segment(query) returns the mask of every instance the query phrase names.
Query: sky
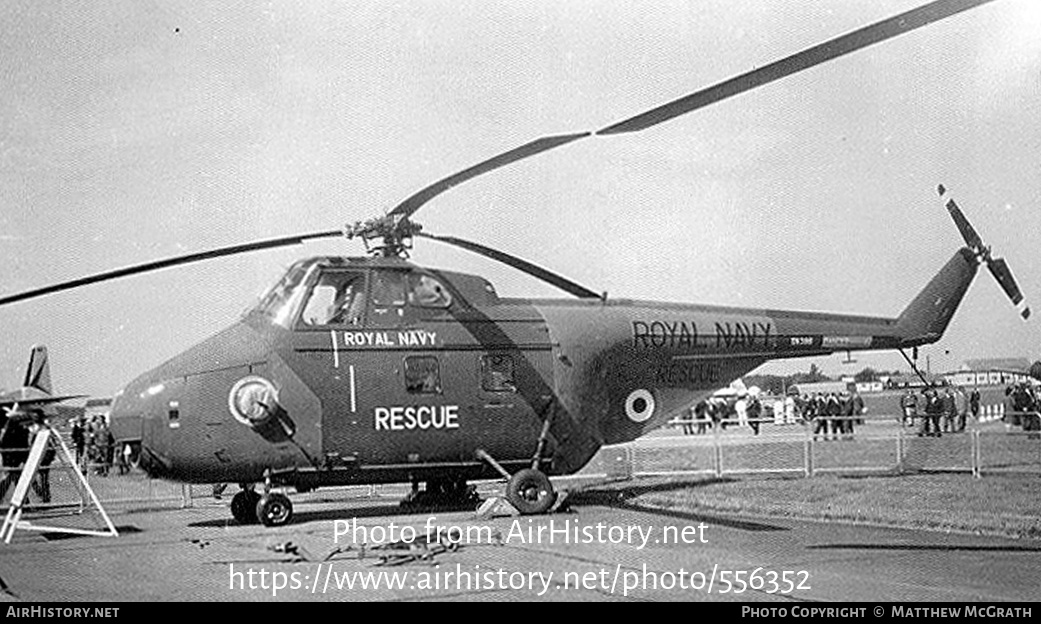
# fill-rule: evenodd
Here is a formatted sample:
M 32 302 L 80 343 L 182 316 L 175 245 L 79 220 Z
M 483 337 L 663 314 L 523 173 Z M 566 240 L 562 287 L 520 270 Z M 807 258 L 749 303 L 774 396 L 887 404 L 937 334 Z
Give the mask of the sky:
M 9 0 L 0 11 L 0 290 L 4 295 L 144 261 L 266 238 L 330 229 L 380 214 L 437 179 L 540 136 L 598 128 L 922 3 L 906 0 L 806 2 L 548 2 L 192 2 Z M 525 258 L 611 297 L 896 316 L 962 242 L 934 190 L 944 183 L 997 256 L 1005 256 L 1038 317 L 1024 324 L 989 274 L 982 270 L 941 342 L 921 350 L 935 371 L 955 368 L 968 358 L 1014 356 L 1041 359 L 1041 263 L 1037 243 L 1041 220 L 1041 5 L 1034 0 L 1000 0 L 635 134 L 589 138 L 475 179 L 434 199 L 414 217 L 430 232 L 467 238 Z M 232 323 L 293 260 L 312 255 L 361 255 L 358 242 L 331 240 L 171 269 L 0 307 L 0 387 L 19 384 L 33 343 L 47 344 L 57 391 L 109 395 L 138 375 Z M 420 264 L 484 275 L 508 296 L 558 296 L 553 288 L 482 258 L 426 240 L 412 254 Z M 907 369 L 898 353 L 786 361 L 765 366 L 764 372 L 806 370 L 813 361 L 830 374 L 851 374 L 866 366 Z

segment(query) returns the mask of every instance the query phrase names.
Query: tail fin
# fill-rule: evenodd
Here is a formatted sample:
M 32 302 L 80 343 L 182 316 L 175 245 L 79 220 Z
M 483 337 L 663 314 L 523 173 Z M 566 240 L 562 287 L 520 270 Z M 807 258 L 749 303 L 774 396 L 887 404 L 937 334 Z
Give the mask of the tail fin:
M 35 388 L 47 394 L 53 394 L 49 366 L 47 351 L 46 347 L 42 345 L 36 345 L 32 347 L 31 354 L 23 386 Z
M 897 321 L 897 331 L 900 337 L 900 347 L 910 347 L 933 342 L 941 337 L 977 272 L 979 263 L 975 254 L 967 248 L 961 248 L 957 252 L 905 309 L 900 315 Z

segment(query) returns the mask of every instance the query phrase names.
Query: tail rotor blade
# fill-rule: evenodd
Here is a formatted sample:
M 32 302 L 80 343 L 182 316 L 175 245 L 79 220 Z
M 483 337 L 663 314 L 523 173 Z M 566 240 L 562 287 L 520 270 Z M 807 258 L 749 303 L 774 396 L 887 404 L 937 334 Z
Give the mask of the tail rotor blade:
M 1010 270 L 1006 261 L 1002 258 L 993 258 L 987 264 L 989 270 L 1014 305 L 1020 308 L 1020 314 L 1024 320 L 1029 318 L 1030 310 L 1028 306 L 1024 305 L 1020 305 L 1024 300 L 1023 295 Z
M 983 241 L 979 235 L 964 215 L 953 199 L 949 197 L 945 188 L 943 185 L 939 185 L 938 189 L 941 199 L 963 237 L 968 247 L 976 251 L 983 249 Z

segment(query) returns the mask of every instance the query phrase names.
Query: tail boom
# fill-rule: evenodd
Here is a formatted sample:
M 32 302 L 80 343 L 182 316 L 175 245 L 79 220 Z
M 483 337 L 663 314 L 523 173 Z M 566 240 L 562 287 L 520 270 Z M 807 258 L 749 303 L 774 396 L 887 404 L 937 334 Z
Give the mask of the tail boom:
M 979 267 L 977 257 L 970 249 L 962 247 L 958 251 L 904 310 L 898 318 L 895 331 L 899 342 L 895 347 L 904 348 L 935 342 L 940 339 L 973 280 Z

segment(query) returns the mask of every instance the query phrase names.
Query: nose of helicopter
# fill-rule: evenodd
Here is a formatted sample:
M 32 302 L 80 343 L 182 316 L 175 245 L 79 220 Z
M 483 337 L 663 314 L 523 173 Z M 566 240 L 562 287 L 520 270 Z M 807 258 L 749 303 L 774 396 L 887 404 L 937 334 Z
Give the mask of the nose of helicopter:
M 162 383 L 152 383 L 150 374 L 145 374 L 127 385 L 115 395 L 110 411 L 110 429 L 118 445 L 129 444 L 131 448 L 131 455 L 150 476 L 161 477 L 169 473 L 171 468 L 169 451 L 165 437 L 152 435 L 146 424 L 150 417 L 158 413 L 162 408 L 161 404 Z

